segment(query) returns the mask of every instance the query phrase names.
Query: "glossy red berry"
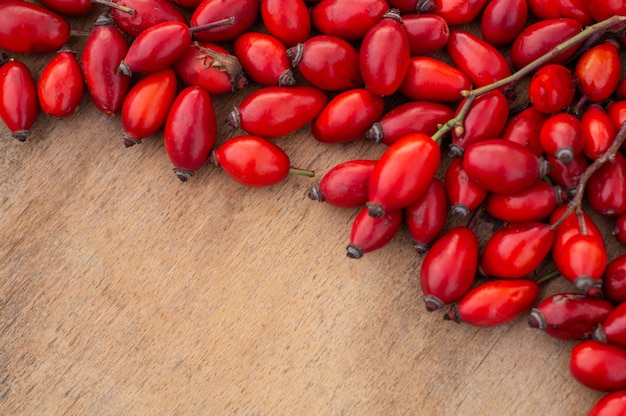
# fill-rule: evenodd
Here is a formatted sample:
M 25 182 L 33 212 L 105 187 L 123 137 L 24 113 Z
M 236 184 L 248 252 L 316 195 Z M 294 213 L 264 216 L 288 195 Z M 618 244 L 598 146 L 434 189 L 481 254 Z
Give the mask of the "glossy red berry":
M 345 142 L 363 138 L 371 125 L 382 117 L 384 110 L 384 101 L 382 97 L 374 94 L 367 89 L 361 88 L 341 92 L 330 100 L 312 124 L 312 134 L 316 140 L 326 143 L 334 143 Z
M 465 227 L 456 226 L 449 229 L 439 238 L 426 253 L 422 262 L 420 270 L 420 285 L 427 311 L 431 312 L 439 309 L 445 305 L 458 301 L 469 291 L 475 280 L 478 261 L 478 240 L 473 231 Z
M 540 222 L 525 222 L 523 223 L 510 223 L 504 226 L 491 235 L 485 245 L 481 255 L 479 266 L 482 273 L 486 276 L 509 279 L 513 279 L 527 276 L 536 270 L 551 251 L 556 232 L 547 224 Z
M 465 151 L 463 158 L 463 167 L 469 177 L 490 191 L 502 194 L 513 194 L 521 191 L 535 183 L 536 180 L 544 176 L 546 169 L 545 164 L 526 147 L 517 143 L 500 139 L 488 139 L 470 145 Z
M 612 217 L 620 215 L 626 212 L 626 158 L 620 152 L 616 152 L 613 160 L 606 163 L 593 173 L 589 179 L 585 190 L 588 201 L 593 210 L 602 215 Z
M 226 174 L 240 184 L 253 187 L 269 186 L 283 181 L 290 172 L 290 159 L 283 149 L 266 139 L 256 136 L 245 135 L 231 138 L 216 148 L 211 152 L 210 159 L 215 165 L 221 167 Z
M 603 277 L 603 283 L 602 287 L 603 295 L 609 300 L 616 303 L 626 302 L 626 254 L 621 254 L 616 257 L 607 263 Z
M 565 163 L 553 156 L 547 155 L 546 158 L 547 163 L 551 166 L 548 176 L 553 183 L 561 187 L 566 192 L 575 191 L 576 187 L 580 184 L 580 180 L 582 175 L 590 163 L 584 154 L 576 154 L 571 162 Z
M 608 315 L 605 320 L 598 325 L 593 333 L 593 339 L 601 342 L 614 344 L 626 347 L 626 302 L 622 302 L 613 309 Z
M 587 416 L 620 416 L 626 414 L 626 389 L 612 392 L 605 395 L 597 401 L 587 414 Z
M 481 35 L 483 39 L 492 45 L 499 47 L 510 44 L 526 25 L 528 14 L 528 9 L 527 0 L 492 0 L 486 5 L 481 17 L 480 26 Z
M 470 290 L 457 304 L 453 305 L 443 318 L 457 322 L 462 322 L 479 327 L 491 327 L 507 323 L 519 317 L 531 309 L 539 297 L 539 286 L 535 281 L 527 279 L 520 279 L 504 280 L 498 279 L 488 281 L 477 286 Z
M 460 158 L 454 158 L 446 169 L 444 181 L 447 195 L 449 200 L 451 213 L 458 217 L 466 217 L 469 213 L 473 211 L 484 201 L 488 194 L 486 189 L 468 177 L 463 167 L 463 160 Z
M 398 11 L 393 9 L 377 23 L 367 32 L 361 43 L 359 51 L 359 68 L 365 83 L 365 87 L 375 94 L 383 96 L 390 96 L 398 90 L 403 80 L 408 68 L 410 57 L 410 49 L 408 37 L 403 27 L 403 23 Z
M 252 135 L 274 138 L 284 136 L 297 130 L 310 122 L 317 117 L 327 104 L 328 98 L 324 92 L 314 87 L 308 86 L 273 86 L 259 89 L 246 96 L 240 104 L 234 107 L 228 117 L 228 123 L 235 128 L 241 128 Z
M 440 102 L 460 102 L 463 98 L 461 92 L 465 90 L 470 90 L 472 86 L 469 77 L 458 69 L 438 59 L 428 56 L 413 56 L 410 60 L 409 65 L 404 79 L 399 89 L 400 93 L 412 100 L 420 100 Z
M 591 297 L 581 293 L 567 293 L 557 293 L 542 300 L 536 307 L 532 309 L 528 319 L 529 326 L 538 329 L 555 338 L 563 340 L 582 340 L 591 339 L 592 334 L 596 327 L 605 320 L 614 307 L 610 301 Z
M 470 23 L 477 18 L 484 8 L 488 0 L 419 0 L 417 8 L 419 12 L 427 12 L 436 14 L 444 18 L 450 26 L 458 26 Z
M 382 118 L 373 124 L 366 134 L 366 138 L 371 139 L 378 143 L 382 143 L 386 145 L 390 145 L 405 135 L 413 133 L 422 133 L 431 136 L 438 130 L 440 126 L 453 118 L 453 111 L 447 104 L 425 101 L 410 101 L 394 107 L 381 117 Z
M 580 154 L 584 146 L 584 138 L 582 125 L 578 118 L 568 113 L 563 112 L 551 116 L 545 121 L 540 132 L 540 140 L 542 147 L 547 154 L 556 158 L 562 162 L 567 163 L 571 162 L 576 154 Z
M 574 74 L 581 93 L 590 101 L 596 103 L 601 102 L 609 98 L 616 89 L 619 83 L 621 74 L 621 64 L 618 44 L 614 41 L 607 41 L 585 51 L 576 63 Z
M 613 391 L 626 389 L 626 348 L 619 346 L 610 344 L 606 344 L 593 340 L 588 340 L 575 345 L 571 352 L 570 359 L 570 372 L 576 380 L 586 387 L 600 391 Z
M 540 142 L 540 132 L 544 122 L 548 119 L 549 115 L 541 112 L 532 106 L 530 106 L 519 113 L 509 118 L 501 135 L 502 139 L 512 141 L 523 145 L 527 147 L 538 157 L 542 156 L 544 152 Z
M 607 254 L 604 242 L 593 235 L 581 234 L 577 234 L 571 236 L 562 246 L 562 248 L 553 250 L 553 260 L 557 268 L 566 279 L 573 283 L 581 290 L 587 291 L 593 287 L 599 287 L 601 284 L 600 280 L 604 272 L 607 261 Z
M 0 61 L 0 117 L 12 133 L 12 137 L 21 142 L 26 141 L 37 118 L 39 110 L 36 85 L 30 69 L 23 62 L 12 59 L 2 64 Z
M 381 248 L 391 241 L 396 234 L 402 224 L 403 214 L 402 210 L 389 211 L 382 216 L 374 218 L 369 215 L 367 208 L 362 208 L 357 215 L 352 224 L 350 235 L 350 242 L 347 248 L 347 256 L 356 259 L 361 258 L 364 254 Z
M 256 32 L 247 32 L 238 36 L 235 41 L 233 47 L 233 53 L 238 59 L 243 68 L 245 74 L 250 80 L 264 86 L 287 85 L 295 85 L 295 80 L 291 63 L 286 53 L 286 47 L 276 38 L 267 34 Z
M 60 50 L 46 65 L 40 74 L 37 85 L 38 97 L 39 103 L 42 110 L 46 115 L 57 118 L 65 118 L 74 114 L 82 100 L 84 92 L 84 79 L 80 66 L 74 53 L 68 50 Z
M 135 38 L 142 32 L 152 26 L 165 22 L 178 22 L 186 24 L 187 20 L 184 14 L 170 2 L 166 0 L 115 0 L 115 4 L 130 8 L 135 11 L 132 13 L 114 8 L 110 10 L 111 17 L 119 29 L 129 36 Z
M 303 0 L 262 0 L 260 8 L 261 17 L 265 27 L 271 35 L 278 39 L 281 43 L 287 47 L 303 42 L 310 37 L 311 31 L 311 17 L 306 4 Z
M 534 108 L 543 113 L 550 114 L 560 112 L 570 106 L 573 102 L 576 89 L 576 83 L 573 73 L 566 67 L 560 64 L 548 64 L 538 69 L 532 77 L 529 86 L 528 93 L 529 99 Z
M 500 220 L 507 222 L 521 222 L 540 221 L 548 218 L 555 208 L 563 203 L 565 196 L 560 187 L 555 187 L 542 180 L 538 179 L 533 185 L 517 193 L 508 195 L 503 195 L 495 193 L 490 193 L 487 197 L 485 203 L 485 210 L 492 216 Z
M 163 70 L 149 73 L 132 86 L 124 100 L 121 111 L 121 118 L 124 143 L 127 148 L 139 143 L 144 139 L 157 133 L 164 125 L 171 106 L 176 96 L 177 88 L 177 82 L 176 75 L 170 67 Z
M 433 243 L 444 229 L 446 224 L 448 213 L 448 203 L 445 188 L 441 180 L 437 178 L 433 178 L 432 182 L 421 197 L 405 208 L 405 221 L 416 250 L 421 253 L 427 251 L 430 244 Z
M 184 182 L 205 164 L 216 143 L 217 131 L 216 117 L 213 102 L 208 92 L 199 87 L 189 86 L 182 90 L 177 96 L 171 106 L 164 126 L 164 146 L 169 158 L 174 165 L 174 171 L 178 178 Z
M 333 35 L 319 35 L 310 38 L 304 42 L 288 49 L 286 53 L 291 59 L 292 67 L 298 71 L 304 79 L 314 86 L 327 91 L 343 91 L 360 87 L 364 85 L 359 66 L 359 54 L 355 47 L 343 39 Z
M 129 49 L 129 45 L 122 33 L 115 27 L 112 20 L 106 15 L 101 15 L 97 21 L 85 44 L 81 57 L 81 62 L 86 86 L 95 105 L 100 111 L 109 116 L 117 114 L 121 109 L 123 101 L 130 88 L 131 81 L 129 77 L 116 74 L 120 62 L 124 57 Z
M 198 40 L 210 42 L 225 42 L 232 41 L 245 32 L 251 27 L 260 14 L 260 7 L 261 1 L 257 0 L 204 0 L 194 11 L 190 20 L 190 27 L 192 28 L 231 17 L 235 18 L 233 24 L 222 26 L 213 30 L 207 31 L 199 31 L 194 35 Z
M 529 8 L 534 15 L 541 19 L 570 18 L 577 20 L 583 25 L 588 25 L 594 22 L 589 12 L 589 3 L 584 0 L 527 0 Z
M 580 120 L 583 132 L 583 140 L 584 144 L 583 151 L 585 155 L 591 159 L 595 160 L 606 152 L 615 138 L 617 133 L 615 127 L 606 111 L 600 105 L 594 104 L 586 108 Z
M 589 12 L 594 20 L 598 22 L 609 18 L 613 16 L 620 15 L 626 15 L 626 3 L 623 2 L 623 0 L 607 0 L 597 3 L 593 3 L 593 7 L 589 7 Z
M 352 0 L 321 0 L 312 7 L 311 12 L 312 25 L 323 34 L 328 35 L 336 36 L 348 41 L 355 41 L 363 38 L 369 29 L 382 19 L 383 15 L 389 10 L 388 2 L 384 0 L 361 0 L 357 8 Z
M 422 13 L 409 13 L 402 15 L 405 31 L 409 40 L 411 56 L 424 55 L 432 53 L 445 47 L 449 39 L 450 31 L 448 24 L 443 17 L 434 14 Z
M 70 40 L 70 26 L 67 20 L 61 16 L 41 6 L 21 0 L 2 0 L 0 4 L 0 49 L 10 52 L 27 54 L 32 53 L 41 53 L 57 51 Z
M 369 182 L 376 160 L 364 159 L 366 160 L 357 159 L 359 160 L 349 160 L 336 165 L 331 169 L 320 179 L 319 183 L 311 185 L 308 189 L 307 195 L 310 199 L 327 203 L 331 205 L 343 208 L 348 208 L 363 207 L 367 201 L 369 196 Z
M 439 166 L 441 156 L 438 144 L 429 137 L 420 133 L 415 133 L 404 137 L 388 147 L 380 158 L 373 171 L 370 182 L 368 206 L 370 215 L 376 217 L 382 215 L 386 212 L 404 208 L 418 199 L 426 190 L 430 184 Z

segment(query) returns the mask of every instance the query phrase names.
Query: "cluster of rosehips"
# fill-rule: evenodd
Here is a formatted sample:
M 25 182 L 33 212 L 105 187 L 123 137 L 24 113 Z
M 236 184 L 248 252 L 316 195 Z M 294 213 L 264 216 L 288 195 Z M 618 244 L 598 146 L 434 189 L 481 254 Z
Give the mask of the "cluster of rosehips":
M 583 208 L 583 200 L 593 211 L 614 221 L 616 239 L 626 245 L 626 80 L 621 73 L 620 43 L 625 43 L 626 5 L 622 0 L 606 0 L 590 6 L 583 0 L 347 0 L 95 0 L 108 8 L 96 21 L 80 57 L 64 48 L 73 33 L 64 15 L 84 15 L 96 7 L 91 0 L 40 0 L 41 6 L 21 0 L 0 0 L 0 50 L 20 54 L 58 51 L 35 81 L 27 65 L 4 55 L 0 72 L 0 116 L 18 140 L 25 141 L 40 109 L 49 117 L 71 117 L 82 100 L 85 85 L 97 109 L 110 116 L 120 113 L 125 146 L 131 146 L 163 130 L 165 148 L 182 182 L 210 160 L 238 182 L 254 187 L 279 183 L 290 173 L 313 174 L 292 168 L 287 154 L 270 139 L 288 135 L 310 123 L 313 138 L 324 143 L 342 143 L 367 138 L 388 146 L 378 160 L 348 160 L 334 167 L 307 191 L 310 198 L 341 207 L 360 208 L 351 230 L 347 253 L 352 259 L 385 246 L 405 223 L 423 259 L 419 279 L 428 312 L 450 305 L 445 318 L 478 326 L 501 325 L 529 312 L 528 324 L 560 339 L 581 341 L 571 352 L 571 372 L 583 385 L 609 393 L 588 414 L 613 415 L 626 413 L 626 254 L 608 260 L 603 234 Z M 247 132 L 217 145 L 217 123 L 212 97 L 241 89 L 250 82 L 260 86 L 233 109 L 226 122 Z M 465 226 L 449 226 L 449 215 L 474 218 L 481 209 L 502 223 L 481 248 L 471 221 Z M 540 282 L 559 274 L 577 289 L 539 301 Z M 512 110 L 510 101 L 520 80 L 530 76 L 527 105 Z M 550 257 L 557 269 L 542 279 L 530 278 Z M 479 21 L 480 35 L 461 30 L 460 26 Z M 447 139 L 452 159 L 446 166 L 441 149 Z M 250 30 L 259 19 L 264 31 Z

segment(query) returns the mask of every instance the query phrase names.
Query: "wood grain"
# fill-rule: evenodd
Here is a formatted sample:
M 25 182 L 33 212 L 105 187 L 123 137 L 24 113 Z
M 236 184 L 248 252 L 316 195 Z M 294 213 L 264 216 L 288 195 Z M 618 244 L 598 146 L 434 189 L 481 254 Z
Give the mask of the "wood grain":
M 86 97 L 78 112 L 68 120 L 52 120 L 41 114 L 26 144 L 13 140 L 3 124 L 0 131 L 0 413 L 8 415 L 494 415 L 582 415 L 602 394 L 579 385 L 568 373 L 569 350 L 576 344 L 558 341 L 528 327 L 524 319 L 488 330 L 443 321 L 441 313 L 426 313 L 417 281 L 421 257 L 413 250 L 408 232 L 404 227 L 389 245 L 356 261 L 344 254 L 355 210 L 344 210 L 308 200 L 304 192 L 315 179 L 293 176 L 270 188 L 252 189 L 238 185 L 215 166 L 207 165 L 185 184 L 176 179 L 162 144 L 162 133 L 128 150 L 122 145 L 120 120 L 102 115 Z M 352 158 L 378 158 L 383 147 L 364 141 L 338 145 L 320 144 L 304 129 L 278 140 L 296 166 L 316 170 L 318 178 L 337 163 Z M 219 120 L 243 97 L 247 91 L 214 98 Z M 568 283 L 558 279 L 542 288 L 542 295 L 571 289 Z M 36 74 L 52 54 L 23 58 Z M 73 27 L 88 29 L 99 11 L 72 21 Z M 242 133 L 222 124 L 218 141 Z M 625 250 L 611 241 L 611 258 Z M 72 39 L 79 54 L 84 40 Z M 489 224 L 482 224 L 482 239 L 488 235 Z

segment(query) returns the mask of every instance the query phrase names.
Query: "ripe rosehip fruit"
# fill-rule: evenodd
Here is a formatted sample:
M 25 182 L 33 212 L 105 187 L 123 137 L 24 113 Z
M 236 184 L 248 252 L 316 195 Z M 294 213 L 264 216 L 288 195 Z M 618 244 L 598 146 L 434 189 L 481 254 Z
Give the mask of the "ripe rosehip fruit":
M 109 116 L 113 116 L 120 111 L 124 99 L 130 88 L 131 78 L 116 73 L 119 64 L 129 50 L 129 45 L 120 31 L 115 27 L 113 22 L 108 15 L 101 15 L 96 22 L 94 27 L 86 42 L 81 58 L 81 62 L 86 86 L 95 105 L 100 111 Z
M 541 128 L 549 116 L 539 111 L 531 105 L 519 113 L 508 119 L 507 123 L 501 135 L 502 139 L 519 143 L 529 148 L 535 155 L 539 157 L 543 155 L 543 149 L 540 142 L 540 134 Z
M 187 51 L 171 66 L 176 73 L 186 85 L 200 86 L 213 95 L 218 95 L 242 89 L 247 83 L 247 79 L 243 73 L 243 69 L 237 57 L 231 54 L 225 49 L 220 46 L 206 42 L 194 42 L 189 44 Z
M 533 185 L 517 193 L 508 195 L 503 195 L 495 193 L 490 193 L 487 197 L 485 203 L 485 210 L 493 217 L 506 222 L 521 222 L 540 221 L 549 217 L 556 207 L 562 204 L 566 196 L 559 186 L 555 187 L 542 180 L 538 179 Z
M 382 216 L 385 212 L 405 208 L 418 199 L 426 190 L 430 184 L 438 168 L 441 157 L 439 145 L 429 137 L 420 133 L 414 133 L 406 136 L 387 148 L 378 161 L 372 173 L 369 188 L 369 200 L 367 204 L 371 216 L 375 217 Z
M 408 68 L 410 57 L 410 49 L 408 37 L 403 27 L 403 23 L 398 11 L 393 9 L 377 23 L 367 32 L 361 43 L 359 51 L 359 67 L 367 89 L 377 95 L 388 96 L 396 92 L 400 87 Z M 393 59 L 388 58 L 393 55 Z
M 606 1 L 595 3 L 594 2 L 593 7 L 589 7 L 589 12 L 594 20 L 598 22 L 609 18 L 613 16 L 620 15 L 626 15 L 626 4 L 621 0 L 604 0 Z
M 367 201 L 369 196 L 369 182 L 376 160 L 362 160 L 350 160 L 341 163 L 335 166 L 331 169 L 320 179 L 319 183 L 311 185 L 307 190 L 307 194 L 310 199 L 322 202 L 326 202 L 334 206 L 345 208 L 363 207 Z
M 46 65 L 42 71 L 37 84 L 37 88 L 39 103 L 42 110 L 46 115 L 57 118 L 65 118 L 73 115 L 80 104 L 82 100 L 84 92 L 84 78 L 79 64 L 74 53 L 68 50 L 60 50 Z
M 458 26 L 470 23 L 476 18 L 485 7 L 487 0 L 420 0 L 418 3 L 418 12 L 427 12 L 436 14 L 444 18 L 450 26 Z
M 517 143 L 500 139 L 488 139 L 470 145 L 465 151 L 463 158 L 463 167 L 469 177 L 487 190 L 501 194 L 512 194 L 521 191 L 535 183 L 537 179 L 543 177 L 547 169 L 544 162 L 533 154 L 528 148 Z
M 216 143 L 217 131 L 216 115 L 210 95 L 202 87 L 190 86 L 182 90 L 177 96 L 171 106 L 164 126 L 164 143 L 167 154 L 174 166 L 174 172 L 181 181 L 185 182 L 199 169 L 204 165 Z
M 403 218 L 403 210 L 388 211 L 382 216 L 374 218 L 369 215 L 367 208 L 362 208 L 357 215 L 353 222 L 350 234 L 350 242 L 347 248 L 347 256 L 351 258 L 357 259 L 362 257 L 364 253 L 372 252 L 384 246 L 392 240 L 401 226 Z
M 319 35 L 310 38 L 304 42 L 288 49 L 287 54 L 291 59 L 292 67 L 300 73 L 304 79 L 314 86 L 327 91 L 343 91 L 361 87 L 364 85 L 359 66 L 359 54 L 355 47 L 343 39 L 336 36 L 326 35 Z
M 573 73 L 566 67 L 560 64 L 549 64 L 538 69 L 532 77 L 529 86 L 528 93 L 530 102 L 536 110 L 549 114 L 555 113 L 564 110 L 572 104 L 576 90 L 576 82 Z
M 313 26 L 325 35 L 330 35 L 339 37 L 347 41 L 355 41 L 363 38 L 369 29 L 376 24 L 389 9 L 388 1 L 382 0 L 361 0 L 357 8 L 352 0 L 322 0 L 314 4 L 311 10 L 311 18 Z
M 609 98 L 616 89 L 620 81 L 621 69 L 621 64 L 618 45 L 615 41 L 610 40 L 589 49 L 577 60 L 574 72 L 575 77 L 581 92 L 585 96 L 592 102 L 596 103 L 601 102 Z
M 437 178 L 433 178 L 432 182 L 422 196 L 405 208 L 405 221 L 416 250 L 421 253 L 427 251 L 428 247 L 439 235 L 444 229 L 446 224 L 448 213 L 448 203 L 444 186 L 441 180 Z
M 524 279 L 503 280 L 497 279 L 488 281 L 473 288 L 456 304 L 455 303 L 443 318 L 457 323 L 461 322 L 480 327 L 491 327 L 507 323 L 519 317 L 530 309 L 537 300 L 539 295 L 539 286 L 534 280 Z
M 548 175 L 551 181 L 562 188 L 566 192 L 575 191 L 576 187 L 579 185 L 581 176 L 589 164 L 588 160 L 583 153 L 575 155 L 572 161 L 565 163 L 554 157 L 549 155 L 546 156 L 546 161 L 551 167 L 550 171 Z
M 211 162 L 220 167 L 230 177 L 240 184 L 253 187 L 269 186 L 280 182 L 286 178 L 290 171 L 290 159 L 283 149 L 266 139 L 255 136 L 245 135 L 231 138 L 212 151 L 210 157 Z
M 523 223 L 510 223 L 499 229 L 489 237 L 481 255 L 479 266 L 482 273 L 487 276 L 508 279 L 513 279 L 526 276 L 536 270 L 551 251 L 556 232 L 547 224 L 539 222 L 527 222 Z
M 440 60 L 427 56 L 412 56 L 404 79 L 399 89 L 400 93 L 412 100 L 419 100 L 441 102 L 457 102 L 463 99 L 461 92 L 465 90 L 470 90 L 472 85 L 468 76 L 458 69 Z
M 626 346 L 626 303 L 622 302 L 613 309 L 608 315 L 605 320 L 598 325 L 593 333 L 593 339 L 600 342 L 615 344 L 624 347 Z
M 176 74 L 170 67 L 164 70 L 153 72 L 148 74 L 131 87 L 123 102 L 121 111 L 124 145 L 129 147 L 139 143 L 144 139 L 157 133 L 164 125 L 171 106 L 176 96 L 177 86 Z
M 487 196 L 488 192 L 485 188 L 469 178 L 463 167 L 463 160 L 460 158 L 454 158 L 446 169 L 444 181 L 447 195 L 449 200 L 451 213 L 456 216 L 461 218 L 466 217 L 469 213 L 473 211 L 484 201 Z
M 571 18 L 577 20 L 583 25 L 588 25 L 594 22 L 588 10 L 590 8 L 585 0 L 528 0 L 528 5 L 533 14 L 542 20 L 558 18 Z
M 596 104 L 591 104 L 584 112 L 580 120 L 583 131 L 583 143 L 584 141 L 583 153 L 591 159 L 595 160 L 607 151 L 616 136 L 617 132 L 607 112 L 600 106 Z
M 424 55 L 432 53 L 445 47 L 449 39 L 450 31 L 448 24 L 443 17 L 433 14 L 424 13 L 414 13 L 403 14 L 402 19 L 404 23 L 404 28 L 409 41 L 411 56 Z
M 37 98 L 37 88 L 30 69 L 23 62 L 12 59 L 3 64 L 0 61 L 0 117 L 12 133 L 12 137 L 21 142 L 26 141 L 38 115 L 39 109 Z
M 384 101 L 382 97 L 374 94 L 367 89 L 361 88 L 341 92 L 330 100 L 312 124 L 312 134 L 316 140 L 326 143 L 334 143 L 345 142 L 363 138 L 371 125 L 382 117 L 384 110 Z
M 287 47 L 303 42 L 310 37 L 311 29 L 311 17 L 306 4 L 303 0 L 261 0 L 260 12 L 262 20 L 265 27 L 271 35 L 278 39 L 281 43 Z
M 572 161 L 575 155 L 582 152 L 584 145 L 583 129 L 580 121 L 574 116 L 568 113 L 563 112 L 550 116 L 543 125 L 540 132 L 540 142 L 544 150 L 548 155 L 553 156 L 564 163 L 568 163 Z
M 250 28 L 260 14 L 260 6 L 261 2 L 258 0 L 231 0 L 227 1 L 219 0 L 204 0 L 194 11 L 190 20 L 190 26 L 191 28 L 231 17 L 234 17 L 234 24 L 223 26 L 210 31 L 199 31 L 194 35 L 198 40 L 210 42 L 223 42 L 232 41 L 245 32 Z
M 296 81 L 293 74 L 291 63 L 286 53 L 286 47 L 276 38 L 267 34 L 256 32 L 247 32 L 238 36 L 235 41 L 233 47 L 233 52 L 242 66 L 244 71 L 249 79 L 263 86 L 288 85 L 294 85 Z
M 163 22 L 178 22 L 186 24 L 187 20 L 184 14 L 170 2 L 166 0 L 114 0 L 117 5 L 126 7 L 135 11 L 131 13 L 113 7 L 110 11 L 111 17 L 119 29 L 129 36 L 135 38 L 142 32 L 150 27 Z
M 610 344 L 606 344 L 593 340 L 587 340 L 578 344 L 572 349 L 570 357 L 570 371 L 574 378 L 583 385 L 589 388 L 601 391 L 613 391 L 626 389 L 626 348 L 619 346 Z
M 478 263 L 478 240 L 473 231 L 465 227 L 458 226 L 449 229 L 440 237 L 426 253 L 422 262 L 420 272 L 420 286 L 423 293 L 427 311 L 431 312 L 439 309 L 445 305 L 458 301 L 469 291 L 474 282 Z
M 593 210 L 602 215 L 612 217 L 620 215 L 626 212 L 626 159 L 621 152 L 617 152 L 613 160 L 606 163 L 593 173 L 589 179 L 585 190 L 588 201 Z
M 481 34 L 483 39 L 492 45 L 499 47 L 510 44 L 525 26 L 528 15 L 528 6 L 526 0 L 492 0 L 486 5 L 481 18 L 480 25 Z
M 228 123 L 235 128 L 241 128 L 252 135 L 267 137 L 281 137 L 293 132 L 309 123 L 320 114 L 328 102 L 328 98 L 324 92 L 314 87 L 308 86 L 271 86 L 259 89 L 246 96 L 241 103 L 232 110 L 228 117 Z
M 438 127 L 453 118 L 453 111 L 448 105 L 441 103 L 422 101 L 410 101 L 394 107 L 381 117 L 382 118 L 373 124 L 366 134 L 366 138 L 371 139 L 378 143 L 382 143 L 389 146 L 402 137 L 408 134 L 415 133 L 421 133 L 431 136 L 440 128 Z
M 593 298 L 581 293 L 557 293 L 541 301 L 536 307 L 532 309 L 528 318 L 529 326 L 542 330 L 552 337 L 563 340 L 582 340 L 591 339 L 592 333 L 599 324 L 605 320 L 614 307 L 611 302 L 603 299 Z
M 567 279 L 573 283 L 581 290 L 588 291 L 592 288 L 601 286 L 601 278 L 604 272 L 607 261 L 607 255 L 604 241 L 599 239 L 595 235 L 577 234 L 571 236 L 563 245 L 561 249 L 557 250 L 553 250 L 553 260 L 560 273 Z
M 604 297 L 613 302 L 618 303 L 626 302 L 626 254 L 621 254 L 616 257 L 607 263 L 604 273 L 602 289 Z
M 29 2 L 18 0 L 2 0 L 0 4 L 0 49 L 10 52 L 19 53 L 39 53 L 52 52 L 58 50 L 70 40 L 70 26 L 65 18 L 41 6 Z
M 618 416 L 626 414 L 626 390 L 618 390 L 605 395 L 597 401 L 587 414 L 587 416 Z

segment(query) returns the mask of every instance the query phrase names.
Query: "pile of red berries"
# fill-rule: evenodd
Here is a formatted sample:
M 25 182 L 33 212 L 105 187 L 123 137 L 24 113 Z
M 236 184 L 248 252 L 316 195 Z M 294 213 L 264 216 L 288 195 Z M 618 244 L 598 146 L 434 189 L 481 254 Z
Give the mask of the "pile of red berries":
M 41 5 L 21 0 L 0 0 L 0 78 L 0 116 L 18 141 L 26 141 L 40 110 L 52 118 L 70 117 L 77 110 L 86 89 L 97 108 L 109 117 L 120 114 L 124 143 L 128 148 L 163 130 L 165 148 L 178 178 L 185 181 L 210 160 L 235 180 L 250 187 L 279 184 L 290 172 L 313 176 L 313 172 L 292 168 L 288 155 L 271 140 L 310 125 L 312 137 L 325 144 L 370 139 L 387 146 L 378 160 L 347 160 L 332 168 L 307 190 L 309 197 L 338 207 L 359 208 L 351 229 L 347 255 L 356 259 L 387 244 L 404 224 L 423 258 L 419 278 L 427 311 L 448 307 L 444 318 L 477 326 L 502 325 L 527 313 L 529 324 L 559 339 L 580 341 L 571 352 L 571 373 L 582 385 L 609 393 L 592 408 L 588 415 L 626 414 L 626 253 L 609 260 L 606 241 L 587 209 L 613 222 L 616 240 L 626 245 L 626 78 L 622 74 L 623 48 L 626 41 L 626 2 L 613 0 L 591 3 L 581 0 L 211 0 L 40 0 Z M 218 142 L 216 115 L 212 97 L 246 88 L 249 83 L 259 86 L 234 108 L 225 122 L 247 133 Z M 85 15 L 95 7 L 106 8 L 89 33 L 80 57 L 66 47 L 73 33 L 66 17 Z M 56 52 L 36 81 L 27 65 L 9 55 Z M 540 283 L 560 275 L 572 283 L 572 291 L 540 299 Z M 484 244 L 479 243 L 474 227 L 480 212 L 500 223 Z M 554 270 L 541 278 L 534 277 L 538 268 L 553 263 Z M 511 106 L 519 93 L 529 99 L 523 105 Z M 466 24 L 475 24 L 480 33 L 463 30 Z M 467 220 L 465 225 L 451 225 L 451 218 Z M 518 91 L 524 79 L 529 85 Z

